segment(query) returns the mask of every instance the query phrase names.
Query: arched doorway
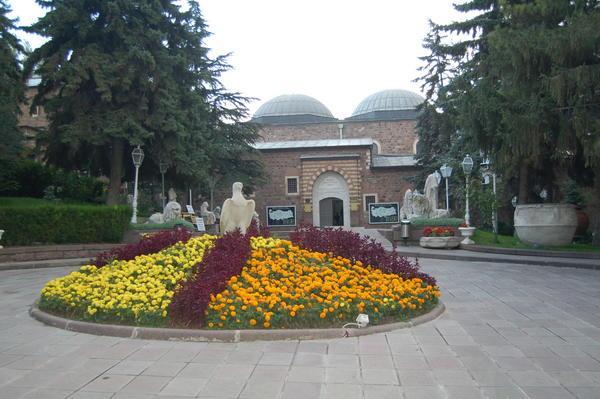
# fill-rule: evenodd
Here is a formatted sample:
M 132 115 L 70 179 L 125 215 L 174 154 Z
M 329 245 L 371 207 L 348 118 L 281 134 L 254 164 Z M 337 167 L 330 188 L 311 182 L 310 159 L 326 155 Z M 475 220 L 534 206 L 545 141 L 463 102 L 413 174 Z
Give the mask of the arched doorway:
M 350 227 L 350 221 L 349 192 L 347 183 L 344 178 L 338 173 L 329 171 L 322 174 L 317 178 L 313 186 L 312 198 L 313 200 L 313 224 L 320 227 L 333 226 L 341 226 Z

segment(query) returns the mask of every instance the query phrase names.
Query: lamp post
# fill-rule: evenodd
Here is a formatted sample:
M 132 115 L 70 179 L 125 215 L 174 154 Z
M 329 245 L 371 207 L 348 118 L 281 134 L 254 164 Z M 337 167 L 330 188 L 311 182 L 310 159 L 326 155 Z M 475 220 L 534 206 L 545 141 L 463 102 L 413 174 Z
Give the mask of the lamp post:
M 139 168 L 143 161 L 144 157 L 144 153 L 139 144 L 132 152 L 132 158 L 135 168 L 135 181 L 134 185 L 133 208 L 133 212 L 131 220 L 132 225 L 137 223 L 137 210 L 138 188 L 138 182 Z
M 159 165 L 159 170 L 162 176 L 162 207 L 164 211 L 165 205 L 165 193 L 164 189 L 165 185 L 164 175 L 166 172 L 168 168 L 168 164 L 162 160 L 160 160 Z
M 484 184 L 489 184 L 489 178 L 491 177 L 492 182 L 493 200 L 492 220 L 492 224 L 494 235 L 494 242 L 498 243 L 498 223 L 497 212 L 496 181 L 496 174 L 494 170 L 490 170 L 491 161 L 486 157 L 483 162 L 480 164 L 482 168 L 482 172 L 484 179 Z
M 447 165 L 448 164 L 444 164 L 440 169 L 442 175 L 445 179 L 446 193 L 446 209 L 449 214 L 449 195 L 448 180 L 452 173 L 453 168 L 452 167 Z
M 465 222 L 467 227 L 470 227 L 469 198 L 469 183 L 470 177 L 473 167 L 473 160 L 468 153 L 461 163 L 466 180 L 466 203 Z

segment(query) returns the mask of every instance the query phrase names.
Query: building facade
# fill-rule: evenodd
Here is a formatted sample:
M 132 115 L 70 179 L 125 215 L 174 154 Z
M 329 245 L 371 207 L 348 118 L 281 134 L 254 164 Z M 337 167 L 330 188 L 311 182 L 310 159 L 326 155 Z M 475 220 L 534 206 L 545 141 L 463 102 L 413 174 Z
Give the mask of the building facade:
M 254 197 L 258 216 L 276 230 L 288 230 L 299 224 L 312 224 L 318 226 L 345 226 L 384 227 L 398 222 L 400 209 L 405 191 L 412 186 L 410 181 L 417 171 L 415 156 L 418 139 L 416 132 L 417 106 L 424 101 L 420 95 L 404 90 L 388 90 L 373 94 L 362 101 L 349 118 L 337 120 L 324 105 L 314 98 L 302 95 L 282 95 L 266 102 L 254 114 L 253 121 L 258 124 L 261 141 L 255 145 L 261 153 L 267 175 L 267 183 L 256 190 Z

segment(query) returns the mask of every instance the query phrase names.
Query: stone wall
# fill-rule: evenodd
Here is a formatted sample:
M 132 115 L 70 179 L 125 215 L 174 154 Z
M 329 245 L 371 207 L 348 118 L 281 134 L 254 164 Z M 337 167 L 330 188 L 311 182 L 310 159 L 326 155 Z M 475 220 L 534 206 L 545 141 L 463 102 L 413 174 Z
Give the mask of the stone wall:
M 342 137 L 347 139 L 354 138 L 371 138 L 378 143 L 380 153 L 387 154 L 414 154 L 414 145 L 417 138 L 415 120 L 398 120 L 396 121 L 339 121 L 343 126 Z M 293 125 L 262 125 L 259 132 L 264 141 L 286 141 L 307 140 L 340 139 L 338 123 L 328 123 L 316 123 Z

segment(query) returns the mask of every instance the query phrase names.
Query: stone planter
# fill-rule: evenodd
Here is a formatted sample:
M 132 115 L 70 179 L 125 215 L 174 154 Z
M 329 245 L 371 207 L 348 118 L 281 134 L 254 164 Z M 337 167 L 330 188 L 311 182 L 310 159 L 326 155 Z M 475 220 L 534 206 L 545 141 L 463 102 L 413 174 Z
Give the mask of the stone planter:
M 574 205 L 568 204 L 528 204 L 526 205 L 517 205 L 514 214 L 514 225 L 517 235 L 522 242 L 533 245 L 552 246 L 567 245 L 571 243 L 578 223 Z
M 433 248 L 440 249 L 455 248 L 459 246 L 462 238 L 455 236 L 449 236 L 447 237 L 421 237 L 419 241 L 420 246 L 426 248 Z
M 470 237 L 473 236 L 474 232 L 476 228 L 471 226 L 472 227 L 460 227 L 458 228 L 460 232 L 462 237 L 464 237 L 464 238 L 461 242 L 462 245 L 471 245 L 475 243 Z

